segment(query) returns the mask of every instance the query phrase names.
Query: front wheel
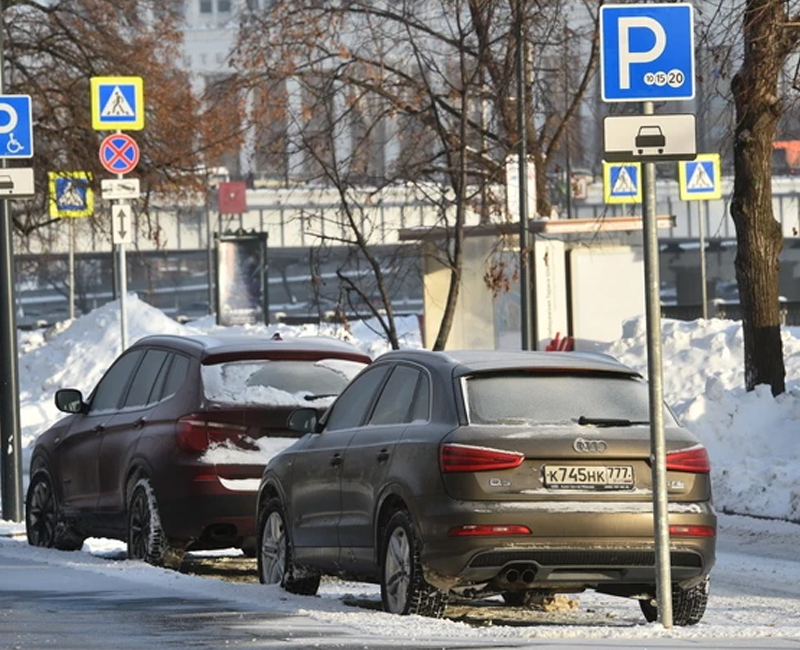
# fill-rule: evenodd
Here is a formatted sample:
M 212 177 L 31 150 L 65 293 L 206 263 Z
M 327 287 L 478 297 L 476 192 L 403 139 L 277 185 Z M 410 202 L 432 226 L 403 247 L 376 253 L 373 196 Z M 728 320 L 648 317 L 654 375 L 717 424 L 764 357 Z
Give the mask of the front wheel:
M 710 581 L 707 576 L 703 581 L 693 587 L 683 588 L 673 584 L 672 594 L 673 622 L 675 626 L 688 626 L 697 624 L 703 618 L 707 605 L 709 593 Z M 657 600 L 639 600 L 642 612 L 648 622 L 655 622 L 658 618 Z
M 415 614 L 435 618 L 442 618 L 447 604 L 447 594 L 431 585 L 424 579 L 420 559 L 420 546 L 409 513 L 400 510 L 389 520 L 383 535 L 381 577 L 381 595 L 384 611 L 402 615 Z
M 320 582 L 320 575 L 309 571 L 302 572 L 295 568 L 292 562 L 292 549 L 286 524 L 286 519 L 280 499 L 274 498 L 269 500 L 260 511 L 258 525 L 258 570 L 260 582 L 264 584 L 277 584 L 290 593 L 301 595 L 316 595 Z
M 33 546 L 56 548 L 60 550 L 81 550 L 84 538 L 71 529 L 62 519 L 60 508 L 49 475 L 44 471 L 40 471 L 35 474 L 30 483 L 26 496 L 26 532 L 28 543 Z

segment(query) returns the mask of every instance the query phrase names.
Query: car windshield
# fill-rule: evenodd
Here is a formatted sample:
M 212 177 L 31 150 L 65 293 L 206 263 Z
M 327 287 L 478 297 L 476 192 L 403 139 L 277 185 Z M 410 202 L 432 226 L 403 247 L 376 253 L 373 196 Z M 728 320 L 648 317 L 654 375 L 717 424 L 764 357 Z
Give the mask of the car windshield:
M 649 422 L 649 395 L 646 382 L 636 377 L 600 374 L 515 373 L 473 375 L 465 379 L 465 394 L 470 422 L 477 424 L 559 424 L 576 423 L 587 426 L 623 426 Z M 665 423 L 672 425 L 676 421 L 665 407 Z
M 359 371 L 364 367 L 364 363 L 340 359 L 324 359 L 319 361 L 299 360 L 252 360 L 228 362 L 202 366 L 202 374 L 204 393 L 207 400 L 224 404 L 271 406 L 313 405 L 318 406 L 329 405 Z

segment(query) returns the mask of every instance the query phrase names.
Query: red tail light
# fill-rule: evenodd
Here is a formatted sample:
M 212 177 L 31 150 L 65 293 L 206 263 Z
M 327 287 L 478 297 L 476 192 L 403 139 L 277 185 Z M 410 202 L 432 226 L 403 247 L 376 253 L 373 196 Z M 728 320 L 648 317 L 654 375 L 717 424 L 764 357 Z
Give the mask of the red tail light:
M 710 461 L 705 447 L 698 445 L 688 449 L 669 452 L 666 455 L 666 469 L 668 470 L 695 473 L 710 473 Z
M 669 525 L 669 532 L 670 536 L 681 537 L 716 537 L 716 531 L 714 527 L 701 525 Z
M 517 468 L 524 460 L 524 454 L 517 452 L 513 452 L 489 448 L 449 443 L 440 446 L 440 468 L 443 473 L 474 472 L 489 471 Z
M 204 452 L 210 445 L 222 443 L 228 440 L 239 440 L 247 431 L 248 427 L 218 422 L 209 422 L 194 413 L 183 417 L 178 420 L 176 426 L 176 432 L 177 444 L 182 450 L 190 452 Z
M 448 537 L 475 536 L 510 535 L 530 535 L 531 531 L 527 526 L 519 525 L 462 525 L 450 529 L 448 533 Z

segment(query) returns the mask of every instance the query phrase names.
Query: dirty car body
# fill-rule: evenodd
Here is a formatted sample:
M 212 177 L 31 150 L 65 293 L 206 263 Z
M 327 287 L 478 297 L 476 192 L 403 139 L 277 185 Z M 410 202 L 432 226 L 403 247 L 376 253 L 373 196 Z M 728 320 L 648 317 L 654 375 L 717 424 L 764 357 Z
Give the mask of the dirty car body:
M 653 619 L 656 580 L 648 389 L 637 372 L 602 354 L 484 351 L 445 352 L 399 351 L 383 355 L 352 382 L 318 424 L 298 411 L 295 423 L 315 427 L 289 449 L 276 456 L 266 468 L 259 493 L 259 562 L 262 582 L 280 581 L 292 591 L 313 592 L 315 575 L 328 574 L 381 583 L 384 607 L 391 612 L 441 615 L 448 593 L 471 598 L 501 593 L 509 604 L 522 604 L 533 593 L 573 593 L 587 589 L 639 599 L 646 617 Z M 677 594 L 691 594 L 693 613 L 676 623 L 697 623 L 715 556 L 716 516 L 712 505 L 707 452 L 665 407 L 672 578 Z M 399 562 L 407 583 L 400 598 L 393 598 L 393 553 L 408 546 Z M 277 572 L 269 573 L 276 547 L 288 549 Z

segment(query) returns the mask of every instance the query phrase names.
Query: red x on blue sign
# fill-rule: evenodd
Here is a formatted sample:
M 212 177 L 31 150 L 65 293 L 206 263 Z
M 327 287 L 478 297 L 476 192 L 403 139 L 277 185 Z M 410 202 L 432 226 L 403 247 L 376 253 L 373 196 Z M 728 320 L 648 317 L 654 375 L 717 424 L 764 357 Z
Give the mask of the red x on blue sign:
M 119 133 L 107 136 L 101 143 L 99 154 L 100 162 L 107 171 L 118 174 L 126 174 L 135 168 L 138 163 L 140 154 L 139 147 L 132 137 L 126 134 Z

